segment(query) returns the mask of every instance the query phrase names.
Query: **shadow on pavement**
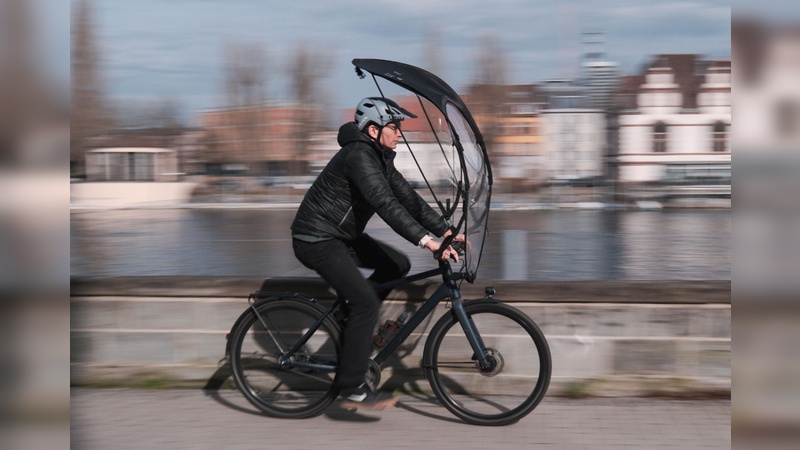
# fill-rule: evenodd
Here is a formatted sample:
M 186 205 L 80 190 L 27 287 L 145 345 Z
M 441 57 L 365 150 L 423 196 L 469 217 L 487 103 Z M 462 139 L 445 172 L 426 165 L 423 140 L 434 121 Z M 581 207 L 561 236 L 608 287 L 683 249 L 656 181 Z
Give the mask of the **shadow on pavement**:
M 358 422 L 376 422 L 381 420 L 381 417 L 363 415 L 358 413 L 357 411 L 341 408 L 335 404 L 325 410 L 324 414 L 327 418 L 335 421 Z
M 407 368 L 398 359 L 385 368 L 393 367 L 393 373 L 399 374 L 386 380 L 382 387 L 403 396 L 395 407 L 425 417 L 449 422 L 460 423 L 461 421 L 450 416 L 436 414 L 411 405 L 420 402 L 430 406 L 440 406 L 436 398 L 422 393 L 420 382 L 428 383 L 421 371 Z M 225 363 L 214 372 L 202 389 L 205 395 L 221 405 L 236 411 L 257 416 L 270 417 L 256 410 L 238 405 L 221 396 L 219 391 L 232 376 L 229 364 Z M 348 422 L 374 422 L 381 421 L 380 417 L 361 414 L 356 411 L 342 408 L 335 403 L 328 408 L 323 413 L 329 420 Z M 403 401 L 403 397 L 410 397 L 413 401 Z
M 232 376 L 232 372 L 228 363 L 224 363 L 212 375 L 202 389 L 205 395 L 211 398 L 222 405 L 236 411 L 253 415 L 265 417 L 271 417 L 258 411 L 240 406 L 229 401 L 220 395 L 219 391 L 223 386 Z M 367 416 L 348 409 L 340 408 L 335 404 L 325 410 L 323 414 L 329 419 L 337 421 L 362 422 L 375 422 L 381 420 L 379 417 Z
M 454 423 L 461 423 L 463 422 L 451 416 L 447 416 L 435 414 L 431 412 L 422 410 L 418 408 L 413 407 L 407 402 L 399 401 L 396 406 L 396 407 L 410 412 L 421 416 L 442 421 Z M 438 402 L 434 399 L 429 398 L 431 397 L 425 397 L 424 400 L 427 403 L 438 405 Z
M 233 410 L 244 413 L 260 416 L 266 416 L 261 412 L 234 404 L 223 397 L 219 394 L 219 390 L 232 375 L 230 365 L 226 362 L 217 369 L 208 380 L 202 389 L 206 396 L 211 398 L 220 404 Z

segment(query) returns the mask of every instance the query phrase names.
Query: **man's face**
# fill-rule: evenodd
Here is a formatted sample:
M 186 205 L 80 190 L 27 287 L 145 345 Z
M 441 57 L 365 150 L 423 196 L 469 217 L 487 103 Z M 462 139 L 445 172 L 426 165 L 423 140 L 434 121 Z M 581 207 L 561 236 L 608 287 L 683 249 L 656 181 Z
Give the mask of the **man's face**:
M 399 124 L 394 123 L 390 123 L 384 127 L 380 135 L 380 139 L 379 143 L 386 148 L 395 149 L 402 135 Z M 378 129 L 374 127 L 374 138 L 377 138 L 378 133 Z

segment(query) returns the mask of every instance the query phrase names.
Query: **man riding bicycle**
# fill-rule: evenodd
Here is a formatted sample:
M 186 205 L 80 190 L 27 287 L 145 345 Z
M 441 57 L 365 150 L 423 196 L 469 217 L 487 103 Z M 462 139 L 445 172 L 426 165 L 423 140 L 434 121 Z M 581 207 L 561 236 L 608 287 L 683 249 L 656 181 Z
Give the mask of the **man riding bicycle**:
M 410 262 L 404 254 L 364 233 L 368 221 L 376 213 L 397 233 L 413 244 L 437 253 L 441 244 L 430 236 L 446 237 L 452 233 L 446 221 L 413 189 L 394 165 L 395 149 L 402 134 L 400 127 L 402 120 L 417 117 L 388 98 L 371 97 L 362 99 L 355 110 L 354 121 L 340 126 L 337 140 L 341 147 L 309 189 L 299 208 L 291 227 L 294 253 L 300 262 L 317 273 L 347 300 L 347 320 L 343 335 L 342 356 L 334 382 L 341 390 L 343 407 L 382 409 L 397 402 L 389 394 L 378 391 L 365 380 L 371 352 L 372 335 L 378 319 L 380 305 L 390 291 L 375 292 L 375 285 L 405 276 L 410 271 Z M 449 246 L 440 257 L 458 259 L 458 254 Z M 368 279 L 363 276 L 359 268 L 375 269 Z

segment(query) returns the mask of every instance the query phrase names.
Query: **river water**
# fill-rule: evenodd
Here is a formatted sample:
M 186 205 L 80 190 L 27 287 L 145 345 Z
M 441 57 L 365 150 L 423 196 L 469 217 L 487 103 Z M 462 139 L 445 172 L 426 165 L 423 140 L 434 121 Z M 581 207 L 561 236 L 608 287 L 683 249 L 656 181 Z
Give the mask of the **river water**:
M 731 210 L 687 209 L 650 211 L 614 210 L 510 210 L 492 211 L 486 245 L 478 274 L 478 279 L 531 280 L 731 280 Z M 255 277 L 316 276 L 293 258 L 289 227 L 294 215 L 293 209 L 243 209 L 197 208 L 193 209 L 79 210 L 71 211 L 71 277 L 116 276 L 232 276 Z M 412 245 L 399 237 L 377 217 L 369 224 L 368 233 L 404 251 L 411 258 L 414 272 L 437 267 L 430 253 Z

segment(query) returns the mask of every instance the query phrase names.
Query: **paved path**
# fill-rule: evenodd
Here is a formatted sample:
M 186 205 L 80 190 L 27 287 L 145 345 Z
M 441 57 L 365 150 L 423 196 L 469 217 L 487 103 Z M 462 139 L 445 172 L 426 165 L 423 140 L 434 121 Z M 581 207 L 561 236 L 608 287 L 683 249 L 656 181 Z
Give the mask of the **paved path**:
M 517 424 L 504 427 L 480 427 L 463 424 L 432 399 L 401 396 L 397 407 L 374 413 L 360 414 L 332 410 L 316 418 L 300 420 L 273 419 L 258 414 L 236 390 L 220 390 L 209 394 L 199 390 L 175 390 L 153 391 L 121 389 L 73 389 L 71 395 L 71 436 L 73 449 L 182 449 L 368 449 L 373 450 L 406 448 L 455 449 L 515 449 L 522 448 L 577 449 L 660 448 L 727 449 L 731 447 L 730 422 L 730 401 L 685 401 L 624 398 L 572 400 L 548 397 L 528 416 Z

